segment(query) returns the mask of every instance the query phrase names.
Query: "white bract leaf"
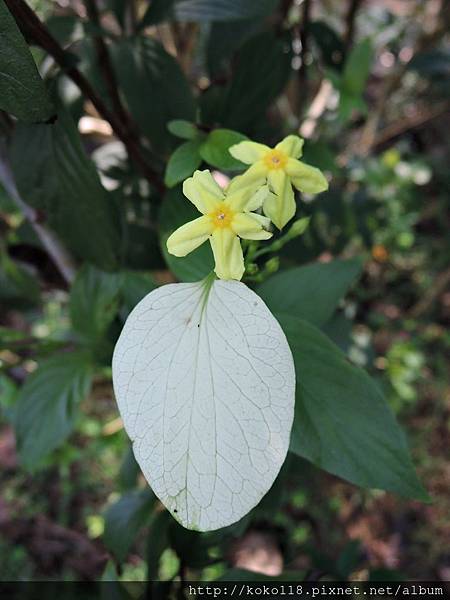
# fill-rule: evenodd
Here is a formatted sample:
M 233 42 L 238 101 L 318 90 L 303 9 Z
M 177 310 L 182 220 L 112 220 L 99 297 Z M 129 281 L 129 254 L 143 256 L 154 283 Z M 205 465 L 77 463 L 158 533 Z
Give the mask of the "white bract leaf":
M 286 457 L 294 412 L 295 378 L 293 358 L 283 331 L 260 297 L 239 281 L 208 282 L 169 284 L 152 291 L 137 305 L 128 318 L 116 346 L 113 359 L 113 377 L 115 393 L 126 430 L 132 441 L 136 459 L 153 490 L 176 519 L 185 527 L 202 531 L 214 530 L 236 522 L 255 506 L 270 488 Z

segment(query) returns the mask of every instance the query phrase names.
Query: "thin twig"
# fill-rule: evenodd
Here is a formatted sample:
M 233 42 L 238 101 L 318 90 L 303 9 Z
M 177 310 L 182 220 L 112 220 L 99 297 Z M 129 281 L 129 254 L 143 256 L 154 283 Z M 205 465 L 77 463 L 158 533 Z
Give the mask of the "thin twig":
M 311 0 L 304 0 L 302 7 L 302 18 L 299 35 L 301 46 L 301 56 L 302 60 L 298 72 L 299 96 L 298 103 L 298 115 L 302 115 L 304 106 L 307 100 L 308 94 L 308 78 L 306 58 L 308 51 L 308 32 L 311 8 Z
M 101 26 L 98 8 L 95 0 L 85 0 L 86 11 L 88 16 L 95 28 L 94 39 L 98 60 L 98 64 L 109 93 L 115 113 L 124 125 L 130 126 L 130 118 L 125 109 L 119 96 L 118 85 L 107 46 L 100 31 Z
M 374 148 L 384 144 L 393 138 L 397 137 L 412 129 L 419 127 L 428 122 L 450 111 L 450 103 L 444 103 L 425 113 L 421 113 L 410 118 L 406 118 L 391 124 L 382 129 L 375 139 L 373 145 Z
M 45 50 L 66 73 L 92 103 L 100 115 L 110 123 L 117 136 L 124 144 L 130 157 L 139 168 L 144 177 L 155 187 L 160 191 L 164 191 L 164 186 L 159 175 L 149 166 L 145 158 L 139 141 L 131 130 L 123 124 L 113 111 L 109 109 L 87 79 L 73 64 L 73 59 L 59 44 L 24 0 L 4 0 L 7 5 L 17 24 L 26 38 Z
M 355 27 L 356 16 L 362 3 L 365 0 L 351 0 L 350 2 L 345 20 L 345 31 L 343 39 L 344 41 L 344 58 L 348 51 L 352 47 L 353 42 Z
M 418 318 L 427 312 L 433 304 L 446 289 L 450 283 L 450 267 L 444 271 L 438 274 L 434 280 L 433 284 L 429 287 L 421 299 L 412 307 L 408 313 L 408 317 L 413 318 Z
M 450 22 L 450 9 L 449 5 L 443 3 L 440 16 L 436 21 L 437 25 L 433 32 L 424 31 L 420 34 L 413 53 L 407 62 L 400 64 L 385 81 L 383 88 L 377 102 L 368 119 L 362 132 L 361 137 L 357 142 L 359 154 L 365 156 L 369 154 L 376 140 L 379 125 L 383 118 L 389 99 L 394 91 L 399 87 L 413 57 L 431 47 L 444 35 L 447 33 Z
M 8 194 L 28 220 L 51 258 L 59 270 L 65 281 L 69 284 L 73 282 L 76 272 L 76 268 L 71 257 L 51 231 L 47 229 L 44 225 L 38 222 L 37 214 L 35 210 L 27 204 L 21 197 L 14 182 L 14 179 L 9 165 L 3 152 L 0 152 L 0 180 Z

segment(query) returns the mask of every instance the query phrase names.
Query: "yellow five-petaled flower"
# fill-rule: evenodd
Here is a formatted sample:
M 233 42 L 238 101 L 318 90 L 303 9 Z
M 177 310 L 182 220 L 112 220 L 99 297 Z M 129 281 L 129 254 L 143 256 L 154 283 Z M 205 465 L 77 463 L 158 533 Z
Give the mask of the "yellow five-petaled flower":
M 239 238 L 254 240 L 268 240 L 273 234 L 266 230 L 270 224 L 270 219 L 261 215 L 250 212 L 258 209 L 270 194 L 267 189 L 261 188 L 256 194 L 253 187 L 243 187 L 231 192 L 222 190 L 214 180 L 209 170 L 195 172 L 193 176 L 184 182 L 183 191 L 185 195 L 203 215 L 177 229 L 167 240 L 168 252 L 179 257 L 185 256 L 209 239 L 212 247 L 215 261 L 215 274 L 222 279 L 241 279 L 245 270 L 243 254 Z
M 251 141 L 244 141 L 230 147 L 229 151 L 233 157 L 250 166 L 248 170 L 234 179 L 230 186 L 230 192 L 245 186 L 258 186 L 267 182 L 274 193 L 265 199 L 263 211 L 280 230 L 296 213 L 296 206 L 292 185 L 297 189 L 305 193 L 314 194 L 324 191 L 328 188 L 328 183 L 321 171 L 298 160 L 302 154 L 303 139 L 291 134 L 273 148 Z

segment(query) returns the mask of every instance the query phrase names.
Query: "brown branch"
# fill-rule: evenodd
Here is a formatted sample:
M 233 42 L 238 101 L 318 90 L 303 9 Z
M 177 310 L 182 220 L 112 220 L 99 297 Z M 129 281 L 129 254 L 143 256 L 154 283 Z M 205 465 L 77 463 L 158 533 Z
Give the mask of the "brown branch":
M 408 317 L 413 318 L 418 318 L 427 312 L 439 297 L 447 288 L 450 282 L 450 267 L 437 275 L 432 285 L 428 287 L 422 298 L 412 307 L 408 313 Z
M 100 115 L 109 122 L 118 138 L 124 143 L 129 156 L 140 170 L 143 176 L 155 187 L 160 191 L 164 191 L 164 186 L 159 175 L 149 166 L 143 154 L 143 150 L 138 139 L 130 128 L 123 124 L 113 111 L 109 109 L 87 79 L 73 64 L 73 58 L 59 44 L 24 0 L 4 0 L 7 5 L 17 24 L 25 37 L 46 51 L 65 72 L 79 88 L 84 95 L 90 100 Z
M 352 45 L 353 43 L 356 16 L 359 9 L 361 5 L 364 0 L 351 0 L 348 9 L 345 20 L 345 31 L 343 39 L 344 39 L 344 54 L 346 54 Z
M 301 115 L 308 96 L 308 75 L 307 70 L 306 57 L 308 50 L 308 30 L 310 18 L 311 6 L 311 0 L 304 0 L 302 7 L 302 20 L 299 35 L 301 46 L 301 64 L 298 73 L 299 94 L 298 107 L 298 113 Z
M 439 18 L 435 20 L 437 24 L 434 30 L 430 32 L 423 30 L 416 42 L 414 52 L 408 61 L 399 65 L 385 81 L 383 88 L 376 104 L 371 112 L 369 117 L 362 132 L 360 140 L 358 140 L 358 153 L 366 157 L 369 154 L 375 142 L 379 125 L 384 116 L 386 107 L 391 96 L 395 90 L 399 87 L 413 57 L 431 47 L 447 33 L 450 22 L 450 6 L 443 3 Z
M 75 277 L 76 269 L 72 258 L 51 231 L 39 222 L 36 211 L 25 202 L 21 197 L 16 187 L 12 173 L 2 150 L 0 146 L 0 181 L 10 197 L 16 204 L 23 214 L 28 220 L 42 244 L 62 275 L 64 279 L 68 284 L 72 283 Z
M 100 31 L 101 26 L 98 8 L 95 0 L 85 0 L 86 11 L 88 16 L 95 28 L 94 36 L 94 41 L 96 49 L 98 64 L 109 93 L 115 113 L 124 125 L 131 126 L 130 122 L 130 118 L 123 105 L 118 90 L 118 85 L 107 46 Z
M 384 144 L 393 138 L 397 137 L 410 130 L 419 127 L 428 122 L 446 113 L 450 110 L 450 103 L 444 103 L 427 112 L 418 114 L 413 117 L 400 120 L 389 125 L 382 129 L 373 142 L 373 149 Z

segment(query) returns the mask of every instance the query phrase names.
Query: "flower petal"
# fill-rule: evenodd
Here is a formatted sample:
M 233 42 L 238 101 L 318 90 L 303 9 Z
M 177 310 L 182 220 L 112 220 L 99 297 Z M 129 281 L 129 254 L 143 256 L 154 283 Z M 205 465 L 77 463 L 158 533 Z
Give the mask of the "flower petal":
M 244 273 L 245 268 L 243 254 L 239 238 L 236 235 L 230 228 L 218 228 L 213 233 L 210 239 L 215 261 L 215 273 L 221 279 L 233 279 L 240 280 Z
M 285 169 L 286 173 L 290 176 L 293 184 L 300 191 L 311 194 L 316 194 L 324 191 L 328 189 L 328 181 L 319 169 L 308 165 L 300 161 L 293 159 L 289 159 Z
M 269 195 L 265 201 L 263 209 L 265 215 L 269 217 L 276 226 L 280 229 L 295 215 L 296 209 L 294 194 L 289 178 L 282 170 L 272 170 L 269 175 L 269 183 L 273 190 L 274 194 Z
M 262 161 L 257 161 L 242 174 L 233 178 L 227 188 L 227 194 L 233 194 L 237 189 L 241 189 L 248 186 L 254 186 L 254 189 L 265 183 L 267 175 L 267 169 Z
M 237 144 L 231 146 L 229 149 L 230 154 L 235 158 L 246 164 L 252 164 L 259 160 L 263 157 L 265 153 L 270 151 L 270 148 L 262 144 L 250 141 L 244 141 Z
M 293 158 L 298 158 L 302 155 L 302 151 L 304 140 L 298 136 L 294 135 L 289 135 L 276 145 L 276 149 L 281 151 L 285 153 L 289 156 Z
M 214 180 L 209 170 L 200 171 L 196 170 L 193 175 L 184 182 L 183 187 L 183 193 L 196 207 L 201 213 L 206 214 L 213 211 L 216 207 L 218 201 L 223 200 L 224 194 L 222 190 Z
M 172 233 L 167 240 L 166 244 L 169 253 L 179 257 L 185 256 L 206 241 L 212 232 L 213 228 L 210 218 L 203 216 L 183 225 Z
M 256 213 L 251 213 L 251 216 L 259 221 L 263 228 L 267 230 L 270 228 L 271 222 L 270 218 L 267 217 L 263 215 Z M 270 193 L 269 193 L 269 194 L 273 195 Z
M 231 227 L 235 233 L 244 239 L 257 240 L 268 239 L 272 237 L 272 233 L 264 229 L 264 225 L 268 227 L 270 224 L 270 220 L 266 218 L 262 217 L 263 221 L 257 218 L 259 215 L 241 213 L 234 216 Z
M 267 196 L 270 192 L 266 185 L 257 189 L 255 185 L 251 185 L 234 189 L 228 194 L 227 201 L 231 209 L 236 212 L 250 212 L 259 209 L 263 204 Z

